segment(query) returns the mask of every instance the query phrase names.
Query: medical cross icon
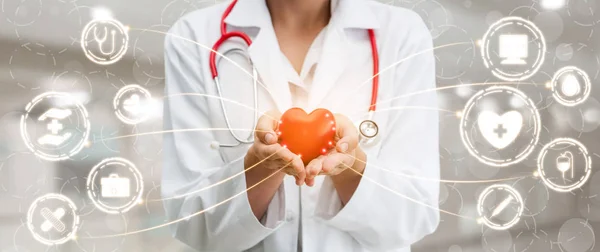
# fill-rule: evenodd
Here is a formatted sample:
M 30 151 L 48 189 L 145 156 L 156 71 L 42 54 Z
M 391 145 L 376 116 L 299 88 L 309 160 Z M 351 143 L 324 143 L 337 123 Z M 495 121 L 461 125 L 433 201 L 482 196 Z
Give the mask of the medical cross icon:
M 48 131 L 49 129 L 52 133 L 53 134 L 57 135 L 59 131 L 63 129 L 63 125 L 58 122 L 58 120 L 54 119 L 47 125 Z
M 497 128 L 495 130 L 494 128 L 494 133 L 496 133 L 500 139 L 501 138 L 502 138 L 505 133 L 507 133 L 507 131 L 503 126 L 503 124 L 498 124 Z

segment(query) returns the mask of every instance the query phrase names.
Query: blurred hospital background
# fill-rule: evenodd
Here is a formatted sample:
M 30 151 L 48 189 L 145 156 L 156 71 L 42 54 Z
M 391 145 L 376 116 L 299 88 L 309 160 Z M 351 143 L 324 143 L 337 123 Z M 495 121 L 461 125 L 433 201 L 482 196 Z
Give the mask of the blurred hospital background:
M 108 235 L 147 228 L 165 223 L 164 211 L 160 202 L 148 201 L 160 197 L 162 134 L 157 134 L 106 140 L 114 137 L 162 130 L 160 103 L 164 88 L 163 47 L 163 34 L 142 31 L 146 29 L 165 31 L 180 17 L 195 10 L 213 5 L 216 1 L 196 0 L 0 0 L 0 252 L 27 251 L 141 251 L 150 252 L 193 251 L 171 237 L 167 227 L 129 236 L 100 239 L 84 239 L 91 236 Z M 459 119 L 455 113 L 440 112 L 440 155 L 442 180 L 486 180 L 531 174 L 535 171 L 537 154 L 543 145 L 558 137 L 573 137 L 586 145 L 595 164 L 600 163 L 600 133 L 597 129 L 600 124 L 600 51 L 600 0 L 388 0 L 384 3 L 411 9 L 420 14 L 431 30 L 435 45 L 463 42 L 469 43 L 436 50 L 438 87 L 443 87 L 463 84 L 499 81 L 483 65 L 478 43 L 490 24 L 505 16 L 520 16 L 537 24 L 544 34 L 547 42 L 546 60 L 538 74 L 525 82 L 541 84 L 519 86 L 539 107 L 543 125 L 539 145 L 525 162 L 505 168 L 496 168 L 482 164 L 468 154 L 459 136 Z M 505 182 L 516 188 L 523 196 L 526 208 L 520 223 L 508 231 L 494 231 L 473 221 L 441 213 L 441 222 L 437 231 L 413 246 L 415 252 L 519 252 L 524 251 L 547 252 L 555 251 L 568 252 L 600 251 L 595 232 L 600 230 L 600 177 L 594 164 L 592 176 L 584 187 L 569 193 L 558 193 L 546 188 L 540 179 L 531 177 Z M 19 121 L 27 103 L 36 96 L 49 90 L 69 92 L 82 100 L 89 112 L 91 124 L 90 143 L 80 153 L 65 161 L 51 162 L 39 159 L 25 147 L 19 132 Z M 137 165 L 144 178 L 144 203 L 123 215 L 110 215 L 96 209 L 86 195 L 85 178 L 92 167 L 103 159 L 116 156 L 127 158 Z M 34 199 L 48 192 L 61 193 L 70 197 L 79 208 L 81 225 L 77 240 L 58 246 L 47 247 L 35 241 L 25 226 L 27 209 Z M 82 29 L 94 16 L 108 13 L 129 27 L 130 42 L 127 54 L 116 64 L 103 66 L 92 63 L 84 55 L 79 42 Z M 588 100 L 580 106 L 568 108 L 555 102 L 549 89 L 544 86 L 559 68 L 570 65 L 578 66 L 588 72 L 592 82 L 592 93 Z M 112 108 L 112 100 L 119 88 L 129 84 L 138 84 L 148 89 L 159 105 L 147 108 L 153 111 L 149 120 L 136 126 L 127 125 L 118 120 Z M 476 204 L 480 191 L 493 183 L 441 183 L 440 206 L 443 210 L 468 216 L 477 216 Z M 461 111 L 469 97 L 484 86 L 450 88 L 439 91 L 440 108 L 449 111 Z

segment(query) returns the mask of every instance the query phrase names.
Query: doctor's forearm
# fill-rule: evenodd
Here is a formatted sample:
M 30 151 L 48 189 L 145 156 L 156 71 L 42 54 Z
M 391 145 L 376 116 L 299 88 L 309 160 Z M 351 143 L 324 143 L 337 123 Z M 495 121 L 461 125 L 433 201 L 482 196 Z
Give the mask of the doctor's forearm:
M 357 159 L 351 168 L 348 168 L 339 174 L 334 176 L 331 176 L 334 186 L 343 205 L 347 204 L 353 195 L 357 188 L 359 184 L 365 169 L 366 165 L 366 154 L 359 148 L 356 149 L 355 158 Z
M 247 155 L 245 159 L 245 169 L 247 169 L 245 173 L 246 181 L 246 187 L 249 188 L 255 185 L 252 189 L 248 190 L 247 195 L 253 213 L 259 221 L 265 213 L 273 197 L 279 188 L 286 173 L 280 172 L 262 182 L 259 182 L 278 170 L 267 169 L 259 165 L 250 169 L 247 168 L 258 162 Z

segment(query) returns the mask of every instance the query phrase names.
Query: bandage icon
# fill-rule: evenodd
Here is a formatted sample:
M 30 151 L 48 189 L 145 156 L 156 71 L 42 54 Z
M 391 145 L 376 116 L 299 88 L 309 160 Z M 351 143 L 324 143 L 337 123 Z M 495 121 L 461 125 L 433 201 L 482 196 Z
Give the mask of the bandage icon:
M 45 219 L 41 226 L 41 230 L 45 232 L 49 232 L 52 228 L 59 232 L 61 232 L 65 231 L 65 225 L 60 219 L 64 216 L 66 212 L 65 212 L 64 208 L 58 208 L 53 212 L 52 213 L 50 209 L 43 207 L 40 212 L 41 216 Z

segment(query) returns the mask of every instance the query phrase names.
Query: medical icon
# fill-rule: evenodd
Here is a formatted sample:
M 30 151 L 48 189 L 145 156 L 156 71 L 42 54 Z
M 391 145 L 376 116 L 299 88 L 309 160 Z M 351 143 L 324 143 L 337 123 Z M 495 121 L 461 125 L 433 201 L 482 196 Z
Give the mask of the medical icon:
M 108 32 L 107 27 L 103 27 L 104 29 L 103 37 L 101 38 L 98 37 L 97 27 L 93 27 L 94 31 L 93 33 L 94 39 L 97 43 L 98 48 L 101 54 L 108 56 L 114 53 L 115 51 L 115 39 L 116 31 L 111 29 L 110 33 L 112 37 L 112 44 L 111 42 L 112 47 L 111 47 L 110 51 L 106 52 L 104 50 L 104 44 L 106 41 L 108 36 Z
M 518 223 L 523 213 L 524 207 L 524 203 L 520 194 L 520 193 L 510 186 L 502 184 L 498 184 L 487 187 L 480 195 L 478 202 L 478 213 L 480 217 L 479 222 L 484 224 L 490 228 L 497 230 L 506 230 Z
M 565 151 L 556 158 L 556 166 L 559 171 L 561 171 L 563 175 L 562 176 L 564 180 L 565 176 L 565 172 L 569 171 L 570 169 L 571 173 L 571 178 L 575 177 L 574 176 L 574 171 L 573 166 L 574 158 L 573 154 L 569 151 Z
M 79 226 L 79 217 L 77 214 L 77 207 L 70 199 L 63 195 L 59 194 L 47 194 L 36 199 L 29 208 L 27 216 L 27 227 L 35 239 L 40 242 L 47 245 L 55 245 L 62 244 L 70 240 L 74 239 Z
M 72 134 L 69 132 L 67 132 L 62 135 L 57 134 L 63 129 L 63 125 L 58 121 L 64 119 L 68 117 L 72 114 L 71 110 L 63 109 L 51 108 L 39 117 L 37 121 L 44 121 L 50 118 L 51 122 L 47 124 L 47 128 L 51 134 L 44 135 L 38 139 L 38 143 L 42 145 L 49 145 L 58 146 L 62 144 L 70 138 Z
M 490 144 L 499 149 L 503 149 L 512 143 L 516 139 L 520 132 L 523 125 L 523 116 L 517 111 L 510 111 L 505 113 L 501 116 L 491 111 L 483 111 L 478 117 L 478 125 L 482 135 Z
M 52 92 L 48 92 L 35 97 L 26 107 L 26 112 L 21 118 L 20 128 L 22 137 L 27 147 L 40 158 L 51 161 L 64 160 L 78 153 L 84 146 L 88 140 L 90 127 L 87 111 L 85 108 L 77 99 L 66 93 Z
M 513 195 L 509 195 L 506 199 L 496 206 L 496 208 L 495 208 L 490 216 L 491 217 L 495 217 L 506 209 L 514 199 Z
M 528 63 L 524 60 L 528 57 L 528 36 L 524 34 L 503 34 L 499 36 L 499 56 L 504 59 L 501 62 L 502 65 L 524 65 Z
M 539 113 L 533 101 L 522 92 L 512 87 L 502 86 L 494 86 L 478 92 L 470 98 L 461 114 L 460 132 L 462 141 L 470 154 L 484 164 L 499 167 L 509 166 L 520 162 L 533 152 L 538 141 L 541 127 Z
M 129 39 L 127 29 L 118 21 L 114 19 L 98 19 L 90 22 L 85 26 L 82 33 L 81 42 L 82 47 L 85 54 L 91 61 L 101 65 L 106 65 L 114 63 L 121 59 L 127 50 Z
M 134 85 L 128 85 L 120 89 L 115 96 L 113 102 L 113 106 L 116 115 L 123 123 L 134 125 L 143 122 L 149 117 L 152 106 L 149 106 L 152 101 L 150 92 L 141 86 L 133 84 Z
M 481 41 L 481 53 L 484 64 L 492 73 L 496 77 L 506 81 L 520 81 L 525 80 L 537 73 L 545 59 L 546 47 L 546 43 L 543 35 L 539 28 L 531 21 L 518 17 L 506 17 L 499 20 L 490 26 L 484 35 Z
M 128 178 L 122 178 L 117 174 L 113 173 L 106 177 L 101 177 L 101 196 L 104 198 L 125 198 L 130 197 L 130 182 Z
M 138 94 L 132 94 L 130 98 L 126 99 L 123 103 L 123 108 L 127 111 L 133 114 L 139 114 L 141 110 L 141 106 L 140 99 Z
M 45 221 L 41 226 L 41 230 L 45 232 L 47 232 L 53 229 L 60 232 L 63 232 L 66 228 L 65 224 L 61 221 L 61 219 L 65 214 L 66 213 L 64 208 L 60 208 L 56 209 L 53 213 L 50 209 L 44 207 L 44 208 L 41 209 L 40 213 L 45 220 Z
M 570 66 L 559 69 L 553 76 L 551 83 L 553 95 L 556 101 L 565 106 L 574 106 L 583 103 L 589 96 L 591 92 L 591 82 L 589 77 L 586 72 L 576 67 Z
M 99 210 L 111 214 L 116 214 L 125 213 L 141 202 L 141 198 L 143 191 L 143 182 L 141 174 L 134 164 L 127 160 L 122 158 L 109 158 L 102 161 L 93 168 L 88 175 L 86 184 L 88 196 Z
M 561 88 L 561 92 L 565 95 L 570 97 L 579 94 L 581 89 L 580 87 L 580 83 L 579 82 L 575 76 L 571 74 L 568 74 L 565 78 L 560 84 Z
M 591 157 L 584 145 L 575 139 L 567 138 L 560 138 L 554 140 L 543 147 L 538 157 L 538 173 L 547 187 L 558 192 L 569 192 L 579 188 L 585 184 L 591 175 L 592 162 Z

